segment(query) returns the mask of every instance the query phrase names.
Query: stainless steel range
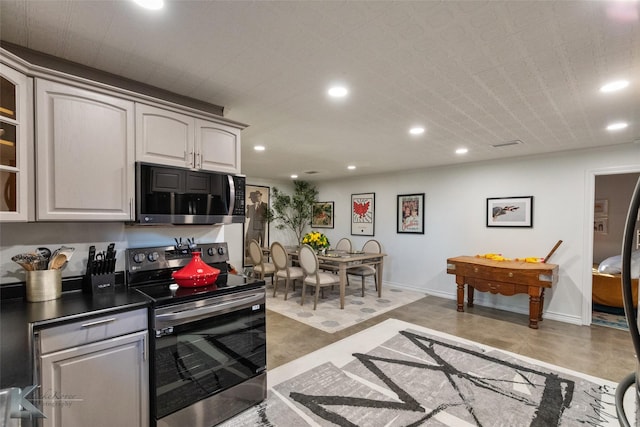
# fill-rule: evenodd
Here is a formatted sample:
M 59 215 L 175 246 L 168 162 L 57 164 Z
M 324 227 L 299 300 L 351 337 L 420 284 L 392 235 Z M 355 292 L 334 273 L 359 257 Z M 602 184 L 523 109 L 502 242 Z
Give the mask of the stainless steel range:
M 126 268 L 127 284 L 149 298 L 153 303 L 153 313 L 149 320 L 153 338 L 151 348 L 151 418 L 157 426 L 199 426 L 210 427 L 264 400 L 266 396 L 265 282 L 228 273 L 228 250 L 226 242 L 204 244 L 126 249 Z M 171 279 L 171 274 L 189 263 L 195 250 L 200 251 L 202 260 L 222 271 L 213 285 L 193 288 L 178 287 Z

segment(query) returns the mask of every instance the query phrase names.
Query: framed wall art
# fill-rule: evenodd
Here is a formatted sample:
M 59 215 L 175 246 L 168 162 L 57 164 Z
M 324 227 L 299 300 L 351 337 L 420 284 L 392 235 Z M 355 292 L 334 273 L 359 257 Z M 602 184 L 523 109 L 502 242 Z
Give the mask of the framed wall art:
M 420 193 L 416 194 L 397 195 L 397 233 L 401 233 L 424 234 L 424 209 L 425 193 Z
M 352 194 L 351 199 L 351 235 L 357 235 L 374 236 L 375 204 L 375 193 L 364 193 L 360 194 Z
M 312 213 L 311 228 L 334 228 L 334 202 L 330 201 L 331 202 L 315 202 L 312 207 Z
M 246 217 L 244 225 L 244 266 L 249 266 L 253 265 L 248 251 L 249 247 L 249 242 L 254 239 L 257 240 L 261 247 L 269 247 L 269 235 L 268 224 L 266 220 L 266 214 L 270 201 L 270 188 L 264 186 L 246 185 L 245 190 L 246 199 L 245 201 Z
M 594 205 L 594 217 L 600 218 L 603 217 L 607 217 L 608 215 L 608 199 L 596 199 Z
M 601 234 L 608 234 L 608 218 L 604 217 L 599 217 L 601 218 L 595 218 L 594 221 L 594 233 Z
M 515 197 L 487 198 L 486 207 L 486 227 L 533 227 L 533 196 L 526 196 L 524 197 Z

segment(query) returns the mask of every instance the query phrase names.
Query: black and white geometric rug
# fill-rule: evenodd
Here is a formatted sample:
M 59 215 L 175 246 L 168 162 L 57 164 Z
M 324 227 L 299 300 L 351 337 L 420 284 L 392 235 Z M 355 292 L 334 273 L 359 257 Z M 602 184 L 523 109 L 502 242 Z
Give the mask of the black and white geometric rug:
M 254 426 L 466 426 L 618 426 L 613 403 L 616 384 L 603 379 L 596 378 L 401 321 L 391 319 L 268 372 L 269 391 L 267 400 L 224 423 L 223 427 Z M 627 397 L 629 408 L 633 407 L 633 390 Z

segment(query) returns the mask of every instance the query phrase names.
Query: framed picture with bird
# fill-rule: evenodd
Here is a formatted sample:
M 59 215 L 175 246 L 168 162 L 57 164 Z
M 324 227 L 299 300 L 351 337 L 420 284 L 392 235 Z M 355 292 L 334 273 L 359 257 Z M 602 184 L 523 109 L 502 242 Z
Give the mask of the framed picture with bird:
M 524 227 L 533 228 L 533 196 L 525 196 L 523 197 L 513 197 L 487 198 L 486 211 L 487 227 Z
M 351 235 L 357 235 L 374 236 L 375 204 L 375 193 L 364 193 L 360 194 L 351 194 Z

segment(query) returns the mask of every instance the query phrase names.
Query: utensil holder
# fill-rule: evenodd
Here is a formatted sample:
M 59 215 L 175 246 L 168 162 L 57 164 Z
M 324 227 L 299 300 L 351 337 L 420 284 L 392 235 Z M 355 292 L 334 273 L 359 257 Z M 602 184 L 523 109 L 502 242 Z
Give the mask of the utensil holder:
M 60 298 L 62 289 L 61 276 L 61 270 L 36 270 L 32 271 L 26 271 L 26 300 L 30 302 L 37 302 L 51 300 Z
M 85 275 L 83 283 L 83 292 L 94 294 L 109 293 L 114 292 L 115 286 L 115 273 L 107 273 L 103 274 L 93 274 Z

